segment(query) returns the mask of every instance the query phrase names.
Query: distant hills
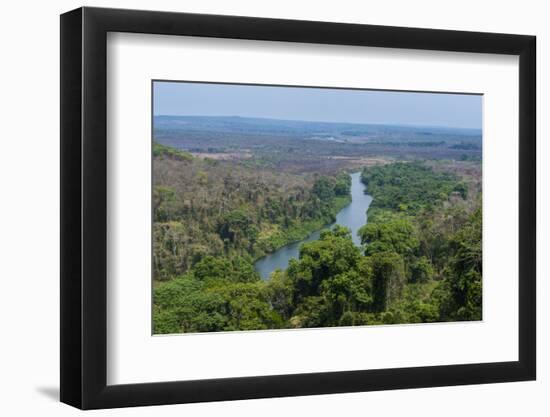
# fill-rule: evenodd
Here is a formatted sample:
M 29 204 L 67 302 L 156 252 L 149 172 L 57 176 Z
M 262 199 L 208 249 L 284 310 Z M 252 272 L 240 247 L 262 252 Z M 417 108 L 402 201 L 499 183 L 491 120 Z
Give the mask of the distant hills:
M 154 132 L 156 138 L 175 138 L 186 132 L 205 133 L 229 133 L 235 135 L 261 135 L 295 137 L 310 139 L 343 141 L 353 143 L 365 143 L 365 141 L 382 141 L 386 140 L 397 141 L 439 141 L 443 140 L 454 142 L 463 140 L 474 141 L 481 140 L 481 130 L 475 129 L 419 126 L 370 124 L 306 121 L 285 120 L 262 118 L 253 118 L 233 116 L 182 116 L 158 115 L 154 118 Z

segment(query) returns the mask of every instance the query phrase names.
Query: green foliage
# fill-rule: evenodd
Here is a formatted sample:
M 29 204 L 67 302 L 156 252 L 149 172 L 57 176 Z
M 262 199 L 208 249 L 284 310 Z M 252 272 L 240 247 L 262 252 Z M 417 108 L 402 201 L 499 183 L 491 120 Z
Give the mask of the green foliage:
M 188 272 L 205 256 L 211 256 L 229 258 L 242 257 L 257 259 L 289 243 L 303 239 L 313 232 L 334 221 L 336 213 L 350 202 L 349 190 L 350 178 L 348 174 L 342 173 L 330 176 L 305 176 L 271 172 L 230 162 L 186 157 L 186 153 L 154 143 L 153 232 L 154 259 L 153 268 L 155 280 L 162 281 Z
M 446 173 L 438 173 L 419 163 L 396 163 L 390 165 L 371 167 L 362 171 L 362 181 L 367 185 L 368 191 L 374 198 L 371 208 L 384 208 L 414 214 L 424 208 L 429 207 L 446 200 L 457 185 L 457 180 L 453 175 Z
M 453 191 L 458 193 L 463 199 L 466 199 L 468 194 L 468 189 L 467 185 L 463 182 L 460 182 L 453 187 Z
M 295 288 L 295 300 L 298 302 L 305 297 L 318 294 L 321 282 L 326 279 L 346 272 L 354 269 L 360 258 L 360 250 L 353 244 L 349 230 L 338 225 L 331 231 L 323 231 L 319 240 L 303 244 L 300 250 L 300 260 L 290 264 L 288 270 L 288 274 Z
M 190 153 L 186 152 L 164 145 L 154 142 L 153 145 L 153 156 L 161 158 L 164 157 L 172 158 L 183 161 L 190 161 L 194 158 Z
M 373 296 L 373 310 L 377 312 L 385 311 L 392 303 L 400 297 L 406 281 L 405 271 L 403 258 L 397 253 L 393 252 L 378 252 L 368 257 L 373 274 L 372 280 L 373 280 L 372 288 Z
M 269 298 L 272 308 L 285 320 L 289 320 L 294 309 L 294 305 L 293 301 L 294 297 L 294 288 L 290 279 L 289 279 L 287 274 L 279 270 L 277 270 L 272 273 L 270 279 L 265 283 L 267 297 Z
M 410 278 L 411 282 L 426 282 L 432 279 L 434 274 L 434 270 L 432 264 L 426 256 L 422 256 L 417 259 L 413 263 L 410 268 Z
M 401 265 L 397 258 L 386 263 L 384 258 L 390 253 L 401 256 L 407 283 L 403 284 L 403 280 L 397 279 L 396 291 L 402 288 L 404 292 L 398 297 L 382 297 L 387 286 L 379 284 L 387 281 L 378 279 L 374 281 L 376 311 L 382 312 L 378 317 L 383 323 L 422 322 L 456 320 L 481 320 L 481 211 L 479 198 L 468 201 L 468 185 L 451 174 L 436 172 L 420 163 L 398 163 L 363 170 L 362 177 L 374 199 L 369 210 L 369 223 L 359 231 L 365 250 L 365 255 L 384 267 L 379 276 L 384 277 L 390 273 L 390 266 Z M 451 195 L 459 195 L 459 200 L 452 200 Z M 421 293 L 423 288 L 429 290 L 429 294 Z M 378 260 L 374 255 L 383 257 Z
M 482 299 L 481 199 L 470 193 L 473 188 L 450 174 L 438 173 L 419 163 L 399 163 L 366 169 L 362 177 L 374 199 L 368 214 L 368 224 L 360 228 L 361 247 L 354 246 L 349 230 L 338 225 L 322 232 L 319 239 L 301 245 L 298 259 L 293 259 L 285 271 L 275 270 L 267 281 L 262 281 L 252 265 L 259 255 L 288 243 L 289 239 L 300 239 L 313 228 L 322 228 L 349 199 L 349 175 L 315 176 L 296 190 L 287 183 L 279 188 L 272 188 L 266 183 L 254 183 L 258 178 L 246 177 L 248 168 L 228 174 L 221 164 L 208 165 L 198 160 L 185 161 L 162 159 L 172 165 L 184 163 L 191 167 L 192 186 L 186 185 L 187 193 L 181 194 L 181 178 L 164 179 L 154 189 L 155 219 L 153 234 L 155 240 L 154 263 L 156 277 L 153 312 L 155 333 L 169 333 L 367 325 L 465 320 L 480 320 Z M 209 193 L 217 195 L 216 199 L 201 200 Z
M 207 281 L 246 282 L 254 282 L 260 279 L 259 275 L 253 266 L 251 262 L 241 257 L 235 257 L 231 259 L 216 257 L 208 255 L 199 261 L 192 269 L 192 273 L 195 278 L 201 281 Z
M 333 181 L 331 181 L 328 177 L 324 176 L 320 176 L 314 183 L 312 190 L 312 193 L 317 196 L 321 200 L 326 200 L 332 198 L 334 195 L 334 189 L 335 185 Z
M 419 243 L 415 233 L 415 230 L 410 220 L 406 218 L 401 218 L 383 222 L 370 222 L 358 231 L 362 244 L 366 245 L 366 251 L 367 255 L 383 251 L 393 251 L 403 256 L 410 256 L 417 250 Z
M 451 240 L 451 246 L 453 253 L 448 269 L 448 279 L 453 303 L 457 306 L 455 318 L 461 320 L 481 320 L 482 294 L 482 247 L 481 243 L 482 225 L 481 209 L 477 209 L 470 217 L 465 225 L 455 234 Z
M 323 232 L 319 240 L 304 244 L 300 250 L 300 260 L 290 262 L 287 274 L 293 288 L 293 303 L 296 307 L 295 314 L 291 322 L 298 327 L 315 327 L 321 325 L 337 325 L 339 319 L 343 312 L 349 310 L 366 310 L 371 303 L 369 270 L 362 257 L 359 249 L 353 244 L 349 230 L 338 225 L 332 230 Z
M 336 181 L 334 187 L 334 191 L 336 196 L 347 196 L 350 194 L 351 188 L 351 177 L 345 172 L 340 172 L 336 178 Z
M 353 311 L 357 312 L 366 311 L 370 308 L 373 301 L 371 283 L 371 276 L 368 272 L 355 269 L 340 274 L 331 279 L 324 280 L 320 287 L 321 293 L 330 309 L 331 316 L 336 320 L 340 321 L 342 315 L 346 312 Z
M 262 282 L 245 282 L 227 283 L 224 279 L 220 281 L 210 278 L 206 281 L 200 281 L 189 276 L 183 276 L 159 285 L 155 290 L 154 296 L 155 304 L 155 312 L 154 329 L 155 333 L 204 332 L 219 331 L 269 329 L 283 327 L 284 319 L 271 307 L 267 293 Z
M 248 241 L 249 245 L 254 243 L 256 241 L 259 232 L 257 227 L 253 223 L 248 213 L 242 209 L 237 209 L 229 212 L 221 217 L 218 224 L 218 233 L 221 239 L 225 241 L 229 241 L 230 243 L 241 242 L 244 240 Z

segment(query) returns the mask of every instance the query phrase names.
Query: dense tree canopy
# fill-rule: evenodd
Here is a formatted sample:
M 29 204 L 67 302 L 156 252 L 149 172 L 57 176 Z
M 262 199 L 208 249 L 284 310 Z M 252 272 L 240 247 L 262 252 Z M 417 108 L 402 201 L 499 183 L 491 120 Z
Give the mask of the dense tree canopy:
M 363 171 L 362 180 L 368 187 L 369 193 L 377 197 L 373 200 L 372 208 L 381 208 L 413 214 L 447 200 L 450 194 L 456 192 L 466 199 L 467 189 L 464 183 L 458 180 L 452 175 L 448 173 L 439 173 L 419 163 L 397 163 L 384 166 L 374 167 Z
M 187 272 L 205 256 L 243 257 L 249 260 L 256 259 L 289 243 L 302 239 L 312 232 L 333 221 L 337 212 L 350 201 L 350 177 L 344 172 L 338 175 L 298 175 L 274 172 L 221 161 L 195 158 L 189 154 L 163 145 L 154 144 L 153 228 L 153 267 L 155 280 L 166 280 Z
M 420 163 L 397 163 L 365 169 L 361 176 L 374 200 L 368 213 L 368 223 L 360 229 L 361 247 L 354 245 L 349 230 L 338 225 L 321 233 L 320 238 L 302 245 L 297 259 L 292 259 L 286 271 L 276 270 L 263 282 L 252 265 L 258 256 L 290 241 L 301 239 L 304 232 L 331 221 L 336 211 L 349 200 L 350 186 L 349 175 L 313 176 L 307 180 L 296 178 L 279 178 L 266 174 L 262 181 L 245 170 L 228 173 L 219 164 L 174 156 L 167 152 L 158 157 L 169 164 L 185 164 L 194 179 L 191 185 L 182 186 L 180 176 L 169 177 L 168 171 L 157 167 L 154 193 L 155 215 L 155 262 L 154 319 L 155 333 L 166 333 L 409 323 L 481 319 L 482 285 L 480 194 L 454 174 L 440 172 Z

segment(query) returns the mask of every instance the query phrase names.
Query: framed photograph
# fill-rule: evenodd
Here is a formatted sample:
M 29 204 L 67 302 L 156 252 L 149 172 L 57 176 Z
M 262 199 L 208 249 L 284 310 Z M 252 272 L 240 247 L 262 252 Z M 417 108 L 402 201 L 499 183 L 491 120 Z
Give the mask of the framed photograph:
M 535 38 L 531 36 L 241 17 L 93 8 L 81 8 L 61 15 L 61 402 L 86 409 L 534 380 L 536 375 L 535 252 L 536 239 Z

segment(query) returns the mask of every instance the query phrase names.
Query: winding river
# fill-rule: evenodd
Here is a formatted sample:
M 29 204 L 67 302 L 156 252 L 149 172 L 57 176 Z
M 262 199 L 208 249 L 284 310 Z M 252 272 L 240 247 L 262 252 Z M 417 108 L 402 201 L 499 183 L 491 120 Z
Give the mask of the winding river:
M 300 241 L 292 243 L 282 247 L 276 251 L 256 261 L 255 267 L 263 279 L 269 278 L 271 272 L 277 269 L 286 269 L 291 258 L 298 258 L 299 252 L 299 248 L 302 243 L 309 242 L 318 239 L 322 230 L 328 229 L 337 224 L 347 227 L 351 230 L 353 242 L 358 246 L 360 245 L 360 240 L 357 234 L 358 230 L 366 223 L 367 219 L 366 212 L 372 200 L 371 196 L 365 193 L 366 186 L 360 181 L 360 172 L 351 174 L 351 191 L 352 201 L 337 214 L 335 222 L 326 226 L 322 229 L 314 232 L 304 239 Z

